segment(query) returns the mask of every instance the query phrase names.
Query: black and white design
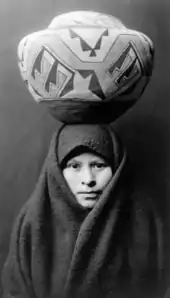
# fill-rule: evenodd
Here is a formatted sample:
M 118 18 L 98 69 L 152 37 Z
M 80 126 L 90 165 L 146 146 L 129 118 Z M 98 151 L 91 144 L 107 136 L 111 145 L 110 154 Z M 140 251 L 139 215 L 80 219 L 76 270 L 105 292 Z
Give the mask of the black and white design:
M 71 98 L 78 98 L 84 100 L 86 99 L 87 94 L 89 94 L 91 99 L 92 98 L 95 100 L 103 100 L 105 99 L 105 95 L 103 91 L 97 76 L 94 70 L 77 70 L 75 74 L 72 78 L 67 84 L 63 90 L 60 95 L 60 97 Z
M 89 85 L 89 90 L 99 98 L 103 100 L 105 99 L 105 95 L 103 91 L 97 76 L 94 70 L 78 70 L 82 77 L 83 76 L 84 78 L 88 78 L 86 77 L 91 76 L 91 79 Z
M 36 89 L 40 90 L 44 90 L 44 93 L 48 93 L 51 96 L 55 94 L 59 95 L 59 94 L 64 88 L 65 92 L 69 92 L 73 87 L 73 83 L 74 71 L 59 60 L 48 48 L 44 47 L 42 47 L 33 64 L 32 71 L 31 73 L 32 77 L 36 83 L 32 86 L 35 90 L 35 86 L 37 87 Z
M 103 91 L 97 76 L 94 70 L 79 70 L 73 71 L 56 57 L 54 55 L 48 48 L 42 47 L 33 64 L 32 70 L 31 74 L 33 79 L 33 83 L 31 87 L 38 96 L 44 96 L 48 94 L 48 97 L 56 96 L 59 98 L 70 98 L 74 92 L 74 98 L 76 93 L 81 93 L 85 94 L 89 92 L 93 93 L 99 99 L 105 100 L 105 95 Z
M 108 54 L 114 42 L 116 36 L 113 37 L 110 35 L 114 33 L 112 33 L 112 29 L 108 28 L 96 27 L 98 28 L 92 27 L 89 28 L 85 27 L 75 27 L 77 28 L 62 29 L 60 30 L 60 34 L 62 42 L 64 45 L 69 51 L 72 56 L 82 62 L 97 63 L 103 62 L 105 58 Z
M 117 60 L 107 69 L 108 73 L 114 80 L 118 88 L 119 89 L 125 86 L 126 85 L 130 85 L 129 87 L 133 85 L 135 86 L 135 83 L 142 77 L 143 73 L 143 68 L 142 63 L 136 49 L 135 48 L 132 42 L 129 42 L 127 46 L 122 52 L 119 56 Z M 131 93 L 132 91 L 130 87 Z
M 94 47 L 93 48 L 79 35 L 72 29 L 68 30 L 70 31 L 70 35 L 72 39 L 77 38 L 80 40 L 80 44 L 81 44 L 82 51 L 89 51 L 89 57 L 93 57 L 97 56 L 96 50 L 100 50 L 101 49 L 101 45 L 103 37 L 105 36 L 109 36 L 109 32 L 108 29 L 105 30 L 97 41 Z

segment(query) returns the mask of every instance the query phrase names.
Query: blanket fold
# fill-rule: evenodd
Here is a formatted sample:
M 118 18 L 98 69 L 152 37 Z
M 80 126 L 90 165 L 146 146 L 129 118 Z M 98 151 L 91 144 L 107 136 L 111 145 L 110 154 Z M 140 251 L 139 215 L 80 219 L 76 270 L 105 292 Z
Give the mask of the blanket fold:
M 37 185 L 31 197 L 23 207 L 15 222 L 11 238 L 9 254 L 3 270 L 2 279 L 3 298 L 81 298 L 107 298 L 128 297 L 128 293 L 134 297 L 138 298 L 143 291 L 146 298 L 147 289 L 156 290 L 162 269 L 161 223 L 153 203 L 145 198 L 140 199 L 134 193 L 131 173 L 125 151 L 121 156 L 119 165 L 111 180 L 93 209 L 85 209 L 78 204 L 65 181 L 56 157 L 57 140 L 59 131 L 57 131 L 54 136 Z

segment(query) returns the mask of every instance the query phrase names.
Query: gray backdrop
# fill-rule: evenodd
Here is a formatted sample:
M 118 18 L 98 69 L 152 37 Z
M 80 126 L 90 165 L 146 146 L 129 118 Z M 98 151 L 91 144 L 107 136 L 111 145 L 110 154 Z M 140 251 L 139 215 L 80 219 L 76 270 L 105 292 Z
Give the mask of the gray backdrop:
M 52 134 L 58 124 L 50 115 L 33 101 L 21 79 L 18 68 L 16 51 L 18 43 L 23 36 L 34 31 L 44 28 L 56 14 L 77 9 L 95 10 L 114 15 L 121 18 L 127 26 L 140 30 L 149 35 L 155 44 L 156 51 L 155 68 L 151 82 L 141 99 L 132 110 L 127 113 L 114 124 L 126 146 L 136 169 L 136 175 L 141 186 L 148 194 L 154 198 L 161 212 L 165 229 L 167 277 L 169 266 L 169 220 L 170 172 L 170 96 L 170 80 L 169 76 L 170 68 L 170 16 L 170 0 L 164 0 L 61 0 L 11 0 L 0 0 L 0 7 L 0 274 L 8 251 L 9 239 L 13 221 L 22 206 L 33 190 L 46 155 Z

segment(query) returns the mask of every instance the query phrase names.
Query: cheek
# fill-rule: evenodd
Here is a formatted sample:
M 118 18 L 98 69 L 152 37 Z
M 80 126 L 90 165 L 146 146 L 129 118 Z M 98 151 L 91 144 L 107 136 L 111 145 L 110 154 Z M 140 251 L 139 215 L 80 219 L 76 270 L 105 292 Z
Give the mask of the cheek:
M 70 169 L 66 169 L 63 171 L 63 175 L 69 187 L 73 193 L 75 193 L 77 188 L 77 186 L 79 182 L 78 175 L 73 174 L 72 171 L 68 170 Z
M 109 168 L 105 169 L 103 172 L 102 171 L 98 177 L 98 182 L 99 188 L 100 186 L 103 190 L 105 188 L 111 179 L 112 177 L 112 172 L 111 168 Z

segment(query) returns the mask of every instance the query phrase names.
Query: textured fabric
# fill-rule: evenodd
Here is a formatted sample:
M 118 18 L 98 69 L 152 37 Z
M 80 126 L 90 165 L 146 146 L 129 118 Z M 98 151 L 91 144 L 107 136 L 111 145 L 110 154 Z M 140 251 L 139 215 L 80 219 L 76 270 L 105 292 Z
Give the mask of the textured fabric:
M 15 223 L 12 234 L 9 253 L 3 270 L 2 279 L 3 298 L 69 298 L 108 298 L 147 297 L 146 293 L 150 293 L 148 297 L 156 297 L 158 282 L 161 276 L 162 266 L 162 238 L 160 221 L 154 206 L 150 200 L 142 199 L 134 192 L 130 182 L 132 178 L 124 152 L 118 167 L 111 180 L 93 209 L 88 211 L 79 205 L 72 194 L 65 181 L 57 161 L 56 154 L 58 131 L 53 138 L 47 158 L 35 190 L 31 197 L 23 207 Z

